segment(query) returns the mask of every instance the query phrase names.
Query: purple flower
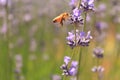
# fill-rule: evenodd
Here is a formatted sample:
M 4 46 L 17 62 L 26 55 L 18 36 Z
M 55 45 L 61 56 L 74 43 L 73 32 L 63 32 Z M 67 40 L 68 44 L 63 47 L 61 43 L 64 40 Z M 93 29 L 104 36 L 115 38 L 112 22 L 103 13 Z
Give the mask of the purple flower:
M 71 66 L 69 70 L 69 75 L 74 76 L 77 74 L 77 68 L 78 62 L 76 61 L 72 61 Z
M 99 11 L 102 12 L 106 11 L 106 4 L 103 3 L 99 5 L 97 11 L 98 9 L 98 13 Z
M 70 63 L 71 58 L 67 56 L 65 56 L 64 59 L 65 64 L 68 65 L 69 61 Z
M 75 46 L 77 46 L 77 45 L 81 45 L 81 46 L 88 46 L 90 42 L 90 41 L 92 38 L 91 34 L 90 34 L 91 32 L 89 30 L 87 34 L 85 34 L 85 32 L 80 32 L 78 30 L 76 31 L 76 37 L 75 37 L 75 33 L 74 32 L 68 32 L 68 37 L 66 38 L 67 39 L 67 43 L 71 48 L 74 48 Z M 75 38 L 76 38 L 76 39 Z M 76 41 L 75 40 L 76 40 Z
M 96 72 L 98 74 L 98 78 L 101 80 L 102 80 L 103 77 L 104 67 L 100 66 L 96 66 L 92 68 L 92 72 Z
M 84 46 L 88 46 L 90 42 L 90 41 L 92 38 L 93 37 L 89 34 L 91 33 L 89 30 L 87 34 L 84 33 L 86 32 L 80 32 L 80 39 L 78 43 L 79 45 Z
M 69 72 L 70 77 L 71 76 L 75 76 L 77 73 L 77 67 L 71 67 L 68 72 Z
M 81 8 L 85 11 L 92 10 L 94 10 L 94 0 L 83 0 L 81 4 Z
M 7 0 L 0 0 L 0 5 L 5 6 L 7 2 Z
M 72 67 L 76 67 L 78 64 L 78 62 L 76 61 L 72 61 L 71 65 Z
M 72 32 L 68 32 L 68 36 L 66 38 L 67 39 L 67 43 L 72 48 L 76 46 L 79 40 L 79 31 L 78 30 L 76 30 L 76 37 L 75 37 L 75 33 L 73 31 Z M 76 39 L 75 39 L 76 38 Z M 76 41 L 75 41 L 76 40 Z
M 80 9 L 76 8 L 73 10 L 73 14 L 75 17 L 79 17 L 80 16 L 82 11 Z
M 96 48 L 94 48 L 93 52 L 93 56 L 97 57 L 98 58 L 103 58 L 103 56 L 104 50 L 102 48 L 98 47 Z
M 77 70 L 78 62 L 77 61 L 73 61 L 72 60 L 71 65 L 68 66 L 68 65 L 70 62 L 71 58 L 67 56 L 65 56 L 64 59 L 65 64 L 64 64 L 60 67 L 63 71 L 62 75 L 71 76 L 75 76 L 77 74 Z
M 103 22 L 97 22 L 95 26 L 98 32 L 100 33 L 105 29 L 108 27 L 107 23 Z
M 92 68 L 92 72 L 99 72 L 100 73 L 104 71 L 104 68 L 101 66 L 97 66 L 99 67 L 95 66 Z
M 72 8 L 73 9 L 76 7 L 77 3 L 78 0 L 71 0 L 69 4 Z
M 82 24 L 83 24 L 83 19 L 81 15 L 82 14 L 82 10 L 81 10 L 77 8 L 73 9 L 70 20 L 71 20 L 71 24 L 75 23 Z

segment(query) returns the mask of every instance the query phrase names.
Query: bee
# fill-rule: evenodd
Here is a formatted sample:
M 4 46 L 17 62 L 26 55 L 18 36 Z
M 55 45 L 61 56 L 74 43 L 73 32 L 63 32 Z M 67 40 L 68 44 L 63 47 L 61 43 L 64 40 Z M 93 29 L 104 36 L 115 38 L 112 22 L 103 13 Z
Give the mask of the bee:
M 63 21 L 65 21 L 68 17 L 69 19 L 70 14 L 66 12 L 63 13 L 53 19 L 53 23 L 57 23 L 56 22 L 61 24 L 63 27 Z

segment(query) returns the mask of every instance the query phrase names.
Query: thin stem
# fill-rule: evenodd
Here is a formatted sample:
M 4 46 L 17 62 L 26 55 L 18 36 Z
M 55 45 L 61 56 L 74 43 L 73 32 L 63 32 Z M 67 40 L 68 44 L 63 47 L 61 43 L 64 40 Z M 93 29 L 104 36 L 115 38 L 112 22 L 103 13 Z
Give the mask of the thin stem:
M 9 45 L 10 43 L 10 30 L 8 17 L 9 13 L 8 0 L 6 2 L 6 4 L 4 8 L 6 12 L 5 15 L 5 23 L 7 27 L 6 37 L 7 45 L 7 56 L 8 54 L 7 59 L 8 59 L 7 63 L 8 67 L 7 70 L 8 70 L 7 74 L 6 74 L 8 79 L 11 80 L 12 74 L 12 63 L 11 59 L 13 59 L 11 57 Z
M 97 73 L 97 80 L 101 80 L 99 73 L 99 70 Z M 97 58 L 97 66 L 101 65 L 100 64 L 100 60 L 101 59 Z
M 69 67 L 74 56 L 76 49 L 76 24 L 74 27 L 75 39 L 75 46 L 72 51 L 71 60 L 68 65 L 68 67 Z
M 76 23 L 74 27 L 75 39 L 75 47 L 76 45 L 76 39 L 77 41 L 76 36 L 76 26 L 77 28 Z
M 84 26 L 83 30 L 86 31 L 86 26 L 87 16 L 87 12 L 85 12 L 84 21 Z
M 81 0 L 79 0 L 78 4 L 78 8 L 80 8 L 81 2 Z
M 62 80 L 66 80 L 66 75 L 64 75 Z
M 99 72 L 97 72 L 97 79 L 100 80 L 101 80 L 99 74 Z
M 116 61 L 118 61 L 120 54 L 119 55 L 120 45 L 119 46 L 118 44 L 117 49 Z M 120 43 L 119 41 L 118 43 Z
M 72 51 L 71 60 L 73 59 L 75 51 L 75 47 Z
M 99 66 L 100 62 L 98 57 L 97 60 L 97 66 Z
M 77 79 L 78 80 L 79 80 L 80 74 L 80 68 L 82 55 L 82 46 L 80 49 L 79 57 L 78 66 Z

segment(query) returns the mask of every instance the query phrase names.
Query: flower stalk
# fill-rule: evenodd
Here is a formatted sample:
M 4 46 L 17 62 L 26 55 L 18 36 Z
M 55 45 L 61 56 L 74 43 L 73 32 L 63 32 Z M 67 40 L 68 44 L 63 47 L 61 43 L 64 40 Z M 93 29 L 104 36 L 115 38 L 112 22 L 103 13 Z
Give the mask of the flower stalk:
M 78 69 L 77 76 L 77 80 L 79 80 L 80 74 L 80 68 L 81 64 L 82 52 L 82 48 L 81 46 L 80 50 L 78 63 Z
M 79 0 L 78 4 L 78 8 L 80 8 L 81 2 L 81 0 Z
M 87 17 L 87 12 L 85 12 L 84 19 L 84 26 L 83 30 L 86 31 L 86 27 Z
M 8 20 L 9 14 L 9 9 L 8 2 L 10 1 L 6 0 L 6 4 L 4 5 L 4 9 L 6 13 L 5 14 L 5 21 L 4 21 L 7 27 L 6 38 L 7 44 L 7 48 L 6 46 L 7 50 L 7 67 L 8 65 L 7 70 L 7 75 L 6 73 L 7 77 L 6 75 L 7 80 L 11 80 L 12 78 L 11 79 L 12 75 L 12 60 L 10 50 L 10 46 L 9 48 L 10 42 L 10 31 L 9 18 Z

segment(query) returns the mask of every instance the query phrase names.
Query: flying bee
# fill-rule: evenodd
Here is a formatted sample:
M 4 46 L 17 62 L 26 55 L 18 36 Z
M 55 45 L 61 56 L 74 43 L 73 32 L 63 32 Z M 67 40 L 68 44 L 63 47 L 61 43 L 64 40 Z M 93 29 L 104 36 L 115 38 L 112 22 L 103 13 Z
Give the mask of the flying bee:
M 63 13 L 53 19 L 53 23 L 60 23 L 63 27 L 63 21 L 64 21 L 69 18 L 70 14 L 66 12 Z

